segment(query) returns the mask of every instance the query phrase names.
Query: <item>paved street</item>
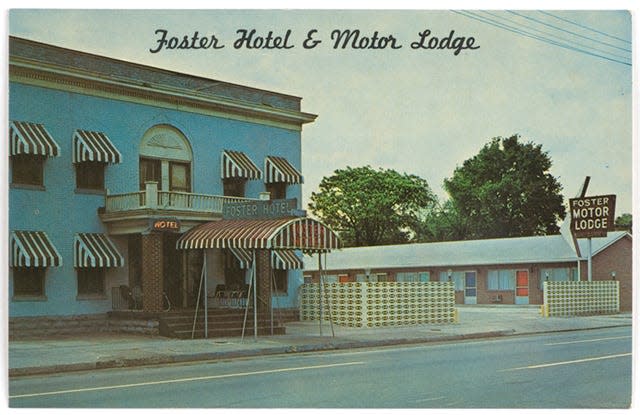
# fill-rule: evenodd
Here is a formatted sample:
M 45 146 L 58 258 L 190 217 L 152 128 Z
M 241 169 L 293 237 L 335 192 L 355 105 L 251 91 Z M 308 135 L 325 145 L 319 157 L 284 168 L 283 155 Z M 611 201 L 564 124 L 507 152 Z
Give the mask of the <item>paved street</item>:
M 631 326 L 440 343 L 255 357 L 240 359 L 70 373 L 50 376 L 28 376 L 9 379 L 10 407 L 197 407 L 218 408 L 298 407 L 315 408 L 626 408 L 631 404 Z

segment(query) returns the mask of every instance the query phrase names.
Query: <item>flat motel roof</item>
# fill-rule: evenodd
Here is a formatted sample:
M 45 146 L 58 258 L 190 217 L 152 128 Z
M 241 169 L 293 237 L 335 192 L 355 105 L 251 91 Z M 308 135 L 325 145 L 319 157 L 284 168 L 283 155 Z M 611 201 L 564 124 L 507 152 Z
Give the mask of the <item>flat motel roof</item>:
M 333 251 L 327 255 L 327 269 L 339 270 L 373 268 L 455 267 L 462 266 L 535 263 L 570 262 L 579 260 L 570 241 L 561 235 L 543 236 L 478 240 L 425 243 L 349 248 Z M 593 238 L 592 250 L 594 254 L 624 236 L 627 232 L 610 232 L 608 238 Z M 305 270 L 318 270 L 317 258 L 305 256 Z M 580 241 L 582 259 L 586 259 L 586 241 Z

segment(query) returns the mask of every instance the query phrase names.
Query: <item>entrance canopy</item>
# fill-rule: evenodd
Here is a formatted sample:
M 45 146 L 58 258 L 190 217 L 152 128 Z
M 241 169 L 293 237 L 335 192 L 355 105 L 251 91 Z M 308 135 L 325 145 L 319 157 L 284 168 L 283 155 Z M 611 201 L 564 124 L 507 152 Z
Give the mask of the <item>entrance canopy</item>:
M 325 252 L 340 248 L 340 242 L 338 236 L 328 227 L 315 219 L 302 217 L 286 217 L 273 219 L 222 220 L 203 224 L 185 233 L 177 242 L 177 249 L 241 248 L 246 249 L 301 250 L 308 252 Z

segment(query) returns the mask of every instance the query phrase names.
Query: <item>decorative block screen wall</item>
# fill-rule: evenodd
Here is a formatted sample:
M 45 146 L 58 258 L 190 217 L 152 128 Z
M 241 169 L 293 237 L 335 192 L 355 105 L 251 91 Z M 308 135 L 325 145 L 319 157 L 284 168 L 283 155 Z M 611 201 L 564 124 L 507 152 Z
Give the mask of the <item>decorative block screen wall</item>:
M 558 282 L 544 281 L 544 295 L 543 314 L 548 317 L 551 316 L 565 316 L 599 314 L 611 314 L 620 312 L 619 291 L 619 281 L 566 281 Z
M 455 297 L 453 282 L 355 282 L 353 283 L 324 283 L 322 293 L 322 319 L 328 321 L 331 315 L 335 324 L 352 327 L 372 327 L 432 323 L 454 323 Z M 302 321 L 320 320 L 320 285 L 316 283 L 302 285 L 300 296 L 300 317 Z

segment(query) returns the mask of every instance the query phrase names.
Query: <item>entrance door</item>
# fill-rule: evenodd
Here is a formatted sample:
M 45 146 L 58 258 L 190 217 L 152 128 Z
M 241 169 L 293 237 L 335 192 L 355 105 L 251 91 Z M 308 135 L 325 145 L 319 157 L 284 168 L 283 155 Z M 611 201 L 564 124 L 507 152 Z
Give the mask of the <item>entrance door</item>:
M 464 304 L 477 304 L 477 293 L 476 272 L 474 271 L 465 272 L 465 277 L 464 300 Z
M 523 304 L 521 305 L 529 304 L 529 275 L 527 270 L 516 271 L 516 289 L 515 304 Z
M 178 308 L 183 306 L 183 251 L 175 249 L 179 234 L 165 233 L 163 237 L 163 289 L 169 300 L 172 308 Z

